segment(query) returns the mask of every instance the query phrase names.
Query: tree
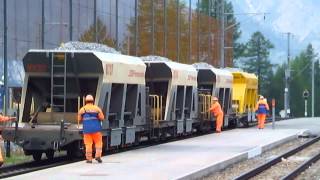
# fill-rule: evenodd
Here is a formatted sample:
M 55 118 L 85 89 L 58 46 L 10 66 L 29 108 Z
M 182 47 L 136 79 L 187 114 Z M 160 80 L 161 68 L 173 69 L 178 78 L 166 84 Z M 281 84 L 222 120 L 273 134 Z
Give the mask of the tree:
M 283 64 L 277 66 L 274 74 L 271 80 L 271 86 L 268 87 L 266 97 L 268 97 L 269 103 L 272 98 L 274 98 L 276 101 L 276 114 L 278 114 L 284 107 L 284 91 L 285 85 L 284 80 L 285 68 L 286 68 L 285 64 Z
M 199 4 L 190 14 L 187 5 L 187 1 L 179 0 L 179 5 L 177 0 L 166 0 L 166 8 L 164 8 L 164 0 L 156 0 L 152 1 L 146 0 L 140 0 L 138 6 L 138 25 L 137 42 L 138 46 L 135 48 L 135 34 L 136 29 L 135 18 L 133 17 L 128 25 L 128 32 L 126 41 L 123 45 L 124 51 L 134 55 L 137 47 L 137 56 L 142 56 L 152 54 L 163 56 L 167 56 L 169 59 L 176 60 L 178 56 L 177 49 L 177 40 L 179 40 L 180 47 L 179 54 L 180 63 L 192 63 L 200 61 L 205 61 L 214 65 L 219 65 L 219 59 L 220 39 L 218 35 L 220 27 L 218 20 L 212 16 L 208 16 L 208 10 L 206 13 L 204 9 L 201 10 Z M 179 38 L 177 31 L 177 7 L 179 7 L 179 18 L 180 22 L 179 29 Z M 152 52 L 153 42 L 154 44 L 154 52 Z M 191 22 L 189 22 L 189 15 L 191 16 Z M 191 28 L 191 34 L 189 31 L 189 24 Z M 166 50 L 165 47 L 165 36 L 166 38 Z M 154 9 L 153 13 L 154 13 L 152 17 L 152 9 Z M 189 54 L 191 58 L 189 62 Z M 154 41 L 151 40 L 154 36 Z M 164 15 L 166 9 L 166 16 Z M 153 24 L 154 30 L 152 27 Z
M 97 18 L 96 23 L 96 29 L 94 24 L 92 24 L 89 28 L 89 29 L 84 32 L 79 39 L 79 41 L 86 42 L 96 42 L 95 34 L 97 33 L 97 37 L 98 43 L 104 44 L 110 47 L 115 47 L 115 40 L 114 40 L 108 35 L 106 27 L 100 18 Z M 97 31 L 95 30 L 97 29 Z
M 251 37 L 247 43 L 245 43 L 245 46 L 243 54 L 245 58 L 242 60 L 241 65 L 245 71 L 249 72 L 254 73 L 258 76 L 259 84 L 258 92 L 265 95 L 268 94 L 268 90 L 267 90 L 271 82 L 272 77 L 273 73 L 272 69 L 273 65 L 270 63 L 269 58 L 270 50 L 274 47 L 272 43 L 267 39 L 265 38 L 261 32 L 254 32 Z
M 179 4 L 177 4 L 177 0 L 166 0 L 166 28 L 165 25 L 165 18 L 164 13 L 165 9 L 163 0 L 156 0 L 152 1 L 146 0 L 140 0 L 138 6 L 138 25 L 137 42 L 138 46 L 135 48 L 136 19 L 133 17 L 127 27 L 128 28 L 128 32 L 126 40 L 122 47 L 125 52 L 129 52 L 127 54 L 135 55 L 135 50 L 137 49 L 137 56 L 143 56 L 152 54 L 162 56 L 166 56 L 173 60 L 177 60 L 178 56 L 177 49 L 177 38 L 179 38 L 180 50 L 179 58 L 181 63 L 187 63 L 188 59 L 189 46 L 188 45 L 189 40 L 188 27 L 188 19 L 186 5 L 184 1 L 179 1 Z M 177 6 L 179 6 L 180 32 L 180 37 L 177 36 Z M 152 8 L 154 13 L 152 16 Z M 166 40 L 164 39 L 166 32 Z M 165 40 L 166 42 L 166 50 L 165 47 Z
M 294 116 L 299 117 L 304 116 L 304 100 L 302 96 L 303 91 L 306 89 L 311 93 L 311 85 L 312 73 L 311 75 L 312 62 L 317 56 L 311 44 L 309 44 L 306 49 L 301 52 L 297 57 L 295 57 L 290 66 L 291 66 L 292 74 L 290 82 L 290 98 L 291 114 Z M 310 116 L 311 112 L 311 96 L 308 100 L 308 113 Z M 318 94 L 320 93 L 315 93 L 316 97 L 315 100 L 315 105 L 316 105 L 320 103 Z M 317 88 L 319 90 L 320 85 L 316 83 L 316 88 L 315 86 L 316 92 L 317 92 Z M 319 66 L 315 66 L 316 68 L 317 73 L 319 74 Z M 319 76 L 315 76 L 318 77 L 316 81 L 320 82 L 319 81 Z
M 306 49 L 293 59 L 290 64 L 291 69 L 290 90 L 290 105 L 291 115 L 295 117 L 300 117 L 304 116 L 304 100 L 302 96 L 303 91 L 306 89 L 311 93 L 311 72 L 312 60 L 314 60 L 318 57 L 313 48 L 311 44 L 309 44 Z M 282 64 L 281 66 L 278 66 L 273 77 L 271 82 L 272 86 L 269 87 L 268 90 L 270 92 L 269 97 L 275 98 L 277 100 L 276 107 L 276 111 L 277 113 L 284 108 L 284 99 L 285 77 L 285 73 L 286 65 Z M 320 72 L 319 61 L 315 65 L 315 92 L 320 91 Z M 315 93 L 315 117 L 320 115 L 319 107 L 320 108 L 320 93 Z M 308 100 L 308 114 L 311 115 L 311 96 Z
M 211 5 L 211 9 L 210 16 L 214 17 L 216 19 L 221 19 L 221 2 L 224 1 L 225 13 L 226 26 L 226 37 L 225 42 L 230 46 L 232 45 L 233 49 L 231 49 L 233 55 L 232 59 L 236 59 L 242 56 L 243 48 L 243 44 L 239 43 L 238 41 L 241 35 L 240 24 L 236 19 L 234 15 L 234 12 L 232 2 L 229 2 L 225 0 L 203 0 L 200 3 L 199 7 L 201 12 L 208 14 L 209 9 L 209 5 Z

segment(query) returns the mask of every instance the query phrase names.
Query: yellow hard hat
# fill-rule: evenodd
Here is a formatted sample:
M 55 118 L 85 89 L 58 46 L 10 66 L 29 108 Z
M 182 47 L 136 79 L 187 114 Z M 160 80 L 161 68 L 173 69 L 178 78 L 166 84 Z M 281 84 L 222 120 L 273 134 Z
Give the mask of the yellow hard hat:
M 217 97 L 213 97 L 212 100 L 213 101 L 218 101 L 218 98 Z
M 93 96 L 89 94 L 85 97 L 85 101 L 88 102 L 93 102 L 94 100 Z

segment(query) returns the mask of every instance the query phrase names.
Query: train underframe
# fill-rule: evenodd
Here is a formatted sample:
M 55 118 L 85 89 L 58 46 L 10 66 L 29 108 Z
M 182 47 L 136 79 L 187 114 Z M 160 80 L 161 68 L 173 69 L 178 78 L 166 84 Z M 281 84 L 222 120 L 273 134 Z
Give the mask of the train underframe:
M 62 123 L 61 125 L 35 125 L 16 128 L 7 128 L 3 130 L 2 135 L 8 140 L 15 143 L 23 148 L 25 155 L 32 155 L 35 160 L 40 160 L 44 153 L 48 159 L 53 159 L 55 151 L 66 151 L 68 157 L 84 157 L 84 147 L 82 139 L 82 130 L 80 130 L 74 125 L 67 126 Z M 215 120 L 206 120 L 192 119 L 192 130 L 186 133 L 186 125 L 183 126 L 183 133 L 178 133 L 177 126 L 177 121 L 172 121 L 162 122 L 157 125 L 146 125 L 138 127 L 127 127 L 115 129 L 105 129 L 102 131 L 103 137 L 104 151 L 118 149 L 140 144 L 143 141 L 159 141 L 180 136 L 184 136 L 189 135 L 195 132 L 202 132 L 200 133 L 213 132 L 215 129 Z M 235 128 L 240 124 L 245 125 L 251 122 L 244 123 L 248 116 L 238 117 L 231 115 L 227 117 L 228 123 L 224 123 L 223 128 Z

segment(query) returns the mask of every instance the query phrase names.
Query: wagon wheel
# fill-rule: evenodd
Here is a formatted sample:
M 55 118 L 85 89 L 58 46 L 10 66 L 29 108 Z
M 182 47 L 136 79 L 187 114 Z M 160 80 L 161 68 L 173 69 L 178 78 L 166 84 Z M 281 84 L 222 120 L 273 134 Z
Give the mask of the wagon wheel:
M 42 152 L 33 152 L 33 154 L 32 155 L 34 160 L 36 161 L 40 161 L 42 156 Z
M 51 159 L 50 160 L 54 158 L 54 150 L 49 150 L 45 152 L 47 159 Z

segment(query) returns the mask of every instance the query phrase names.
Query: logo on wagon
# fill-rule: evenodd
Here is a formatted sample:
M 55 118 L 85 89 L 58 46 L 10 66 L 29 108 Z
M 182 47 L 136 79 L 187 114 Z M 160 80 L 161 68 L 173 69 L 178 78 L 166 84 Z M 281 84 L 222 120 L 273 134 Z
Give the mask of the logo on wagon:
M 129 70 L 128 77 L 145 77 L 145 74 L 143 72 L 139 72 L 134 70 Z
M 47 72 L 48 70 L 48 65 L 46 64 L 27 64 L 26 69 L 28 72 Z
M 111 76 L 113 73 L 113 64 L 106 64 L 106 69 L 105 67 L 106 71 L 105 69 L 106 72 L 106 75 L 109 76 Z
M 188 75 L 188 80 L 191 81 L 197 81 L 197 80 L 196 76 Z

